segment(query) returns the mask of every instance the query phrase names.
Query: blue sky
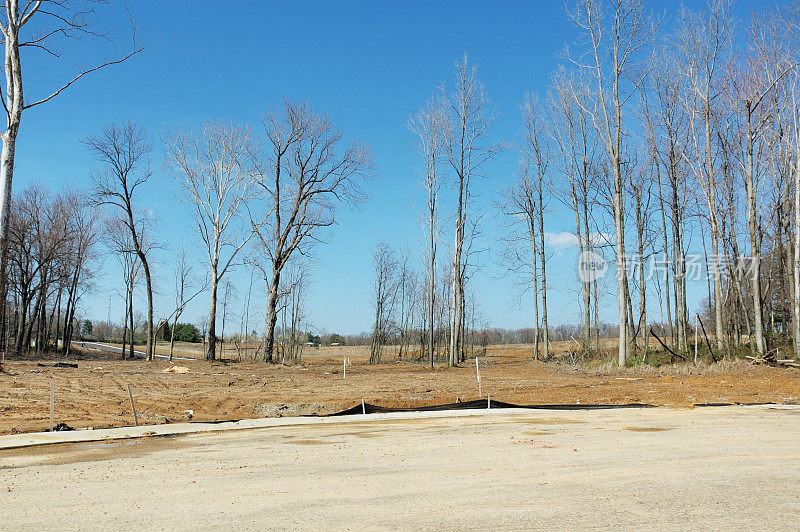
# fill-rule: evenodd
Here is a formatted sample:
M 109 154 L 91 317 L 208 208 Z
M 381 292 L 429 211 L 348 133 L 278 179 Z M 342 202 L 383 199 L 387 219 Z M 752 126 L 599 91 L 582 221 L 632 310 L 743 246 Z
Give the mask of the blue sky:
M 155 174 L 143 189 L 140 204 L 150 207 L 158 219 L 158 236 L 164 248 L 154 256 L 158 315 L 168 314 L 172 293 L 172 254 L 182 239 L 196 253 L 198 271 L 205 266 L 186 206 L 175 200 L 175 186 L 165 172 L 159 137 L 167 126 L 194 128 L 207 119 L 257 123 L 260 115 L 286 98 L 304 100 L 331 116 L 348 137 L 370 144 L 377 162 L 376 178 L 367 185 L 372 199 L 359 210 L 343 208 L 325 246 L 317 248 L 307 312 L 316 329 L 349 333 L 367 330 L 370 324 L 371 249 L 378 240 L 393 242 L 419 257 L 422 235 L 418 220 L 424 197 L 416 170 L 420 165 L 406 121 L 440 83 L 452 80 L 454 60 L 468 52 L 500 113 L 493 135 L 513 143 L 521 123 L 519 105 L 526 91 L 544 93 L 550 73 L 561 63 L 560 52 L 576 37 L 561 2 L 366 1 L 362 2 L 142 2 L 129 5 L 145 50 L 130 61 L 81 80 L 62 97 L 25 113 L 18 144 L 15 191 L 37 181 L 57 190 L 67 184 L 86 189 L 96 164 L 79 140 L 111 122 L 133 119 L 149 130 L 156 145 L 150 163 Z M 503 188 L 511 184 L 517 155 L 511 149 L 487 166 L 487 177 L 476 183 L 479 207 L 484 212 L 481 269 L 473 279 L 479 307 L 489 325 L 511 328 L 531 326 L 530 295 L 517 302 L 518 289 L 500 262 L 501 239 L 508 224 L 493 206 Z M 58 63 L 31 49 L 22 57 L 27 99 L 38 98 L 75 71 L 77 63 L 89 64 L 114 52 L 96 43 L 70 42 L 62 47 L 63 59 Z M 550 314 L 553 323 L 577 323 L 579 311 L 573 250 L 554 245 L 550 250 Z M 111 293 L 120 285 L 118 265 L 108 257 L 92 293 L 82 301 L 87 317 L 105 319 Z M 112 5 L 99 24 L 114 28 L 120 51 L 129 46 L 124 11 Z M 574 218 L 554 201 L 546 221 L 546 231 L 556 233 L 573 231 Z M 207 309 L 207 297 L 200 297 L 185 314 L 186 321 L 197 321 Z M 653 11 L 674 17 L 677 2 L 652 2 Z M 242 268 L 232 276 L 240 295 L 247 291 L 248 273 Z M 123 301 L 114 292 L 111 303 L 112 320 L 121 321 Z M 689 302 L 695 303 L 705 295 L 705 282 L 690 286 Z M 252 312 L 258 314 L 263 302 L 263 281 L 254 295 Z M 606 295 L 604 316 L 612 320 L 614 298 Z M 443 205 L 444 224 L 448 224 L 452 203 Z M 738 11 L 744 14 L 753 3 L 740 4 Z

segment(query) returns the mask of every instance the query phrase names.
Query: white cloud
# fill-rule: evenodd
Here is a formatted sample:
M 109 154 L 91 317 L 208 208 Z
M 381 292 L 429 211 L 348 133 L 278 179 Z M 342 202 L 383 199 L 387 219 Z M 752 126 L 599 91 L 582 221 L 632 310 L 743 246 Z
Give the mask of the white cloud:
M 566 249 L 578 246 L 578 240 L 575 234 L 568 232 L 553 233 L 549 232 L 545 232 L 545 244 L 553 248 L 560 249 Z
M 545 232 L 545 244 L 548 246 L 557 250 L 563 250 L 575 247 L 577 247 L 579 243 L 576 234 L 569 232 L 551 233 L 553 232 Z M 592 235 L 592 243 L 595 245 L 605 244 L 607 242 L 613 242 L 613 235 L 605 233 L 596 233 Z

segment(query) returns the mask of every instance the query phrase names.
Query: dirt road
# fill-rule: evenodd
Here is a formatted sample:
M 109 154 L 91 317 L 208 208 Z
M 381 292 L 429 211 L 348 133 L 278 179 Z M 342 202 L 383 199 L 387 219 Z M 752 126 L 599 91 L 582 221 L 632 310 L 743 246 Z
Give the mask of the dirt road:
M 619 410 L 568 412 L 501 412 L 456 418 L 418 417 L 414 419 L 364 423 L 357 419 L 341 423 L 272 428 L 169 438 L 154 438 L 106 443 L 65 445 L 0 452 L 0 504 L 3 526 L 11 529 L 160 528 L 166 529 L 227 528 L 382 528 L 403 529 L 635 527 L 640 528 L 731 528 L 792 529 L 800 519 L 800 407 L 757 407 Z

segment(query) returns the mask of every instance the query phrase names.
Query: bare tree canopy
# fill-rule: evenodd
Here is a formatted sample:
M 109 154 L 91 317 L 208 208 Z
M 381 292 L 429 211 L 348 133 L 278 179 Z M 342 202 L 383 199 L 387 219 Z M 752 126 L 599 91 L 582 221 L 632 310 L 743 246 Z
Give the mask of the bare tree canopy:
M 103 166 L 102 170 L 94 175 L 95 194 L 101 205 L 106 205 L 116 210 L 116 214 L 129 233 L 133 249 L 144 271 L 148 303 L 146 357 L 148 361 L 153 360 L 154 351 L 155 331 L 153 325 L 153 282 L 148 255 L 155 243 L 149 235 L 151 222 L 144 211 L 137 208 L 135 195 L 138 188 L 147 182 L 151 175 L 148 157 L 153 148 L 143 127 L 129 121 L 120 125 L 114 124 L 105 127 L 99 135 L 91 136 L 84 139 L 84 143 Z
M 320 241 L 323 236 L 321 230 L 334 225 L 337 205 L 342 202 L 358 205 L 368 198 L 362 188 L 362 182 L 372 176 L 373 164 L 371 150 L 357 142 L 345 142 L 343 131 L 337 130 L 328 116 L 317 114 L 308 104 L 286 101 L 281 110 L 271 110 L 262 119 L 266 140 L 257 183 L 262 196 L 266 198 L 266 213 L 265 224 L 252 222 L 258 236 L 258 253 L 266 259 L 261 268 L 268 286 L 267 311 L 262 350 L 263 362 L 271 362 L 273 358 L 275 331 L 281 272 L 294 253 L 305 254 L 313 244 Z
M 250 226 L 246 222 L 247 212 L 256 195 L 256 183 L 255 148 L 251 139 L 251 130 L 243 126 L 206 123 L 199 132 L 191 133 L 175 131 L 170 134 L 166 142 L 167 170 L 180 187 L 179 197 L 192 206 L 195 224 L 208 260 L 211 286 L 211 298 L 208 322 L 206 360 L 216 359 L 216 321 L 218 285 L 233 264 L 237 256 L 264 222 L 266 217 Z
M 472 180 L 482 176 L 487 162 L 496 156 L 504 147 L 503 143 L 492 141 L 490 137 L 491 128 L 497 117 L 497 113 L 486 93 L 484 85 L 477 77 L 477 67 L 470 63 L 466 55 L 455 63 L 456 72 L 453 90 L 449 93 L 442 87 L 442 99 L 448 116 L 447 123 L 449 127 L 444 134 L 443 145 L 458 195 L 455 222 L 455 234 L 453 247 L 451 313 L 449 365 L 457 365 L 464 356 L 465 284 L 464 272 L 465 266 L 465 244 L 468 234 L 470 209 L 473 199 Z

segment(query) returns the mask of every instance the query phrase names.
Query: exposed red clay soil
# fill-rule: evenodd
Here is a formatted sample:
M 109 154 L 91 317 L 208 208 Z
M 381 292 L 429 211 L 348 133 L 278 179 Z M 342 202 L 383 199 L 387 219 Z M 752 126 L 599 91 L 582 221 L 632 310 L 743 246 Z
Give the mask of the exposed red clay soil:
M 366 348 L 341 346 L 306 350 L 302 364 L 291 367 L 250 362 L 177 361 L 176 365 L 189 367 L 189 374 L 161 372 L 171 365 L 167 362 L 121 361 L 101 353 L 78 353 L 72 359 L 6 360 L 0 378 L 0 434 L 46 430 L 49 420 L 50 381 L 55 384 L 55 423 L 64 422 L 73 428 L 133 425 L 133 420 L 126 387 L 130 383 L 141 424 L 240 419 L 258 417 L 333 413 L 363 400 L 389 407 L 423 406 L 478 398 L 474 361 L 469 359 L 462 367 L 429 369 L 426 365 L 390 362 L 368 366 Z M 585 363 L 575 370 L 570 364 L 533 362 L 529 346 L 491 346 L 486 356 L 480 358 L 483 396 L 490 393 L 493 399 L 521 404 L 628 403 L 636 402 L 684 407 L 707 402 L 800 402 L 800 369 L 753 366 L 744 360 L 695 367 L 687 364 L 619 369 L 607 363 Z M 343 380 L 342 357 L 349 356 L 352 362 Z M 54 362 L 75 362 L 79 367 L 51 367 Z

